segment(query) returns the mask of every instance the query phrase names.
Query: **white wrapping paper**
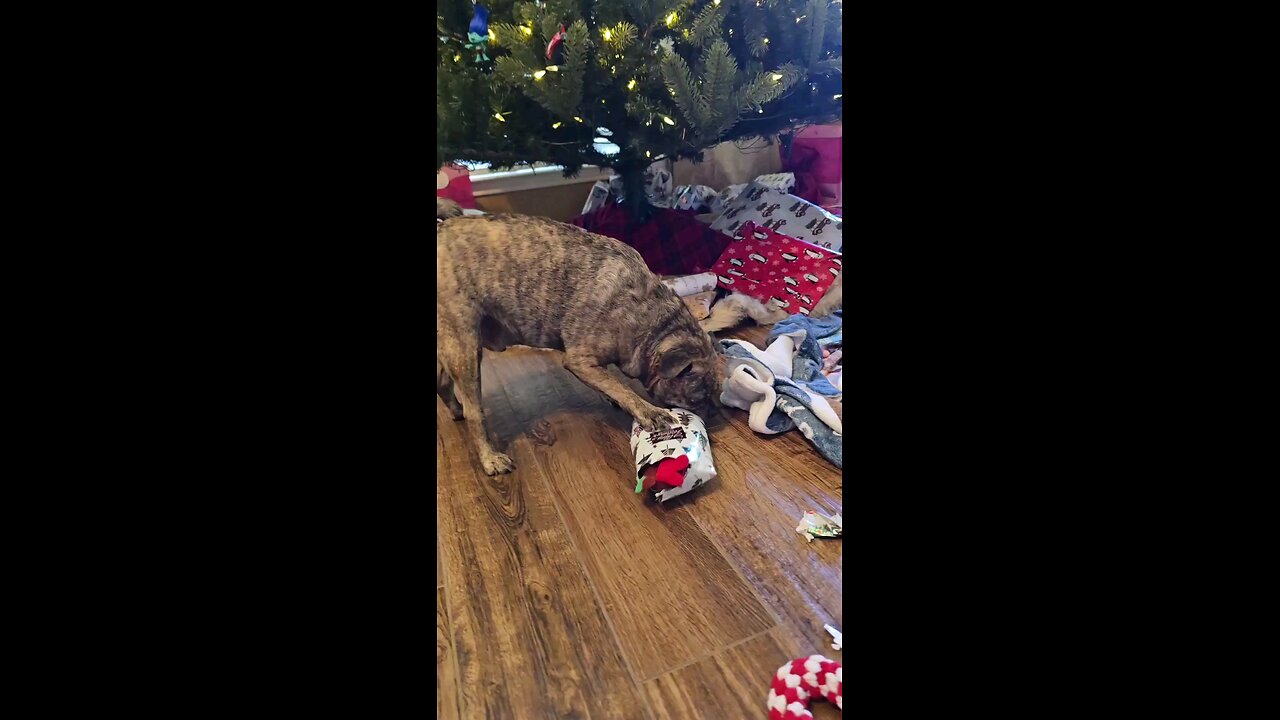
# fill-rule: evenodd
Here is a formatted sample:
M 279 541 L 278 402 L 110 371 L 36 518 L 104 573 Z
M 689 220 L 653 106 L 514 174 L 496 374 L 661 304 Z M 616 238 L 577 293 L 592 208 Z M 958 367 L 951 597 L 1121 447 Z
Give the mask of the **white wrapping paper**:
M 715 273 L 708 272 L 692 275 L 664 278 L 662 282 L 672 288 L 678 296 L 683 297 L 705 292 L 715 289 L 717 281 Z
M 795 196 L 780 192 L 759 183 L 753 183 L 726 205 L 724 213 L 711 225 L 712 229 L 731 236 L 747 221 L 768 227 L 777 232 L 838 252 L 842 252 L 842 219 L 829 213 L 822 208 Z
M 660 503 L 686 493 L 717 477 L 703 420 L 691 412 L 677 408 L 668 411 L 673 418 L 668 429 L 652 432 L 645 431 L 633 421 L 630 442 L 636 465 L 636 480 L 638 489 L 646 467 L 667 458 L 674 458 L 681 454 L 688 456 L 690 463 L 681 487 L 664 489 L 652 494 Z

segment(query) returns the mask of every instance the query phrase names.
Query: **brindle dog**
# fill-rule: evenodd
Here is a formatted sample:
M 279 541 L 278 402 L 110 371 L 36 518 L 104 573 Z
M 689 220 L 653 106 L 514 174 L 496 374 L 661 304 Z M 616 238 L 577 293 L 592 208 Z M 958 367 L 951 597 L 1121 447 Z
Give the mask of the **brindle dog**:
M 652 273 L 635 250 L 618 241 L 544 218 L 506 215 L 463 216 L 455 203 L 437 199 L 437 231 L 437 392 L 456 419 L 465 419 L 486 474 L 506 473 L 515 468 L 511 458 L 493 449 L 487 436 L 481 407 L 480 348 L 500 351 L 513 344 L 564 350 L 563 365 L 583 382 L 606 395 L 647 429 L 656 429 L 669 419 L 665 407 L 681 407 L 707 417 L 719 392 L 721 367 L 711 340 L 676 294 Z M 645 400 L 605 368 L 611 364 L 643 383 L 661 408 Z

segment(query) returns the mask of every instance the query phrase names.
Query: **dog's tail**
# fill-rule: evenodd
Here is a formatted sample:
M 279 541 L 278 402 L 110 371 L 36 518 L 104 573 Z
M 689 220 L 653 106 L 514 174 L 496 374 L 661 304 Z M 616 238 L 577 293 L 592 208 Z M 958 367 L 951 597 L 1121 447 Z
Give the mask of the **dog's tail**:
M 455 202 L 448 199 L 437 197 L 437 219 L 439 220 L 459 216 L 463 214 L 461 207 Z
M 831 314 L 837 310 L 842 309 L 842 274 L 836 276 L 835 282 L 832 284 L 810 313 L 809 316 L 813 318 L 820 318 Z
M 700 322 L 702 329 L 709 333 L 734 327 L 747 317 L 762 325 L 772 324 L 788 318 L 787 312 L 781 309 L 768 307 L 754 298 L 738 293 L 732 293 L 714 305 L 709 316 Z

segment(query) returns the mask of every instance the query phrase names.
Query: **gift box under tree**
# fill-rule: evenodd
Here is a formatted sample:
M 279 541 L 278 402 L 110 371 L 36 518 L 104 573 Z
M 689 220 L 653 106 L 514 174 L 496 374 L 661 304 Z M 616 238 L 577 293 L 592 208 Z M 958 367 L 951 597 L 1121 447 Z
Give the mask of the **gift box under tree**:
M 712 230 L 731 236 L 735 235 L 745 224 L 749 222 L 839 253 L 842 248 L 842 219 L 803 199 L 768 187 L 759 183 L 752 183 L 733 200 L 726 204 L 724 212 L 710 225 Z

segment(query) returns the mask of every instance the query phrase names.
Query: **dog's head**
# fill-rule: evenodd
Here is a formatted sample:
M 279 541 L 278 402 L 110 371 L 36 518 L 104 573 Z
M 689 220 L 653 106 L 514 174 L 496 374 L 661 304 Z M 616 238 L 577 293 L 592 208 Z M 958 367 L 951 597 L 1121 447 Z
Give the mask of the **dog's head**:
M 677 407 L 688 409 L 706 420 L 715 410 L 715 399 L 719 396 L 723 366 L 708 337 L 703 333 L 678 337 L 669 337 L 659 344 L 653 358 L 648 388 L 654 399 L 660 407 L 668 408 Z

